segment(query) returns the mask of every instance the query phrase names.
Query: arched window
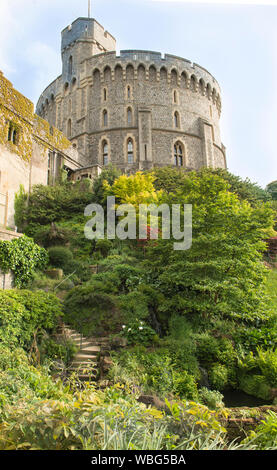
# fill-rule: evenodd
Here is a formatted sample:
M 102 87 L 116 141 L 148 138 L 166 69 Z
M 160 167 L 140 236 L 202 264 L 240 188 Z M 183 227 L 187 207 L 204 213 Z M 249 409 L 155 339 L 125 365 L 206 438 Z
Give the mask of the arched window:
M 134 162 L 134 150 L 133 141 L 130 137 L 127 142 L 127 161 L 130 165 L 131 164 Z
M 105 141 L 103 141 L 102 148 L 103 166 L 108 165 L 108 143 Z
M 174 126 L 175 128 L 179 128 L 180 126 L 180 122 L 179 113 L 176 111 L 175 110 L 174 117 Z
M 184 162 L 184 156 L 183 147 L 181 143 L 180 142 L 176 142 L 174 146 L 174 164 L 177 166 L 183 166 Z
M 72 56 L 69 57 L 68 66 L 68 73 L 71 77 L 73 70 L 73 60 Z
M 127 110 L 127 124 L 130 125 L 132 124 L 132 110 L 133 109 L 129 108 Z
M 103 113 L 103 126 L 105 126 L 105 128 L 108 124 L 108 115 L 107 110 L 104 110 Z
M 11 122 L 9 123 L 8 136 L 8 141 L 12 142 L 15 145 L 19 144 L 18 143 L 18 132 L 16 126 Z
M 71 119 L 69 119 L 67 125 L 67 137 L 70 138 L 72 133 L 72 126 Z

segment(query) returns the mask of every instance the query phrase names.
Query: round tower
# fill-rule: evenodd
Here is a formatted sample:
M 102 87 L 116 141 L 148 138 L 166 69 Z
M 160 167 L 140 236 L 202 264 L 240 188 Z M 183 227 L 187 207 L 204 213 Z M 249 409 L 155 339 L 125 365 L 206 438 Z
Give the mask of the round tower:
M 84 166 L 113 164 L 127 172 L 159 166 L 172 165 L 185 168 L 196 169 L 205 166 L 226 168 L 225 149 L 221 142 L 219 124 L 221 109 L 220 87 L 215 79 L 206 69 L 186 59 L 167 54 L 163 56 L 159 52 L 135 50 L 121 51 L 119 56 L 115 53 L 116 41 L 95 19 L 80 18 L 62 31 L 62 58 L 63 66 L 62 75 L 49 85 L 42 94 L 37 105 L 37 113 L 63 131 L 79 151 Z

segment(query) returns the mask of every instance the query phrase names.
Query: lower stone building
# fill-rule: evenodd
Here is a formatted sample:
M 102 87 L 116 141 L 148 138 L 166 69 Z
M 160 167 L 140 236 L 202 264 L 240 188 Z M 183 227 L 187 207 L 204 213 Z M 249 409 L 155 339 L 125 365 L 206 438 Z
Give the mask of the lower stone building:
M 2 72 L 0 72 L 0 226 L 14 226 L 14 204 L 15 196 L 22 184 L 26 192 L 29 192 L 34 184 L 51 184 L 57 179 L 63 167 L 71 173 L 83 167 L 78 153 L 69 140 L 57 129 L 34 113 L 34 104 L 19 92 L 13 88 L 12 84 L 5 78 Z

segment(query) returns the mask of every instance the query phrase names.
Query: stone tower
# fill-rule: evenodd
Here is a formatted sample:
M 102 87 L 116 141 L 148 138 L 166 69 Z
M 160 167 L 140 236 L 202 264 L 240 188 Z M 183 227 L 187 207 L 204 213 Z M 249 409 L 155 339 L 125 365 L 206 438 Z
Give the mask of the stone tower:
M 206 69 L 186 59 L 158 52 L 135 50 L 121 51 L 120 55 L 116 55 L 116 40 L 95 19 L 79 18 L 62 31 L 62 75 L 49 85 L 42 94 L 37 105 L 37 113 L 63 131 L 77 149 L 84 167 L 102 166 L 112 163 L 126 172 L 158 166 L 172 165 L 192 169 L 196 169 L 205 166 L 226 168 L 225 149 L 221 142 L 219 121 L 221 112 L 220 88 L 216 80 Z

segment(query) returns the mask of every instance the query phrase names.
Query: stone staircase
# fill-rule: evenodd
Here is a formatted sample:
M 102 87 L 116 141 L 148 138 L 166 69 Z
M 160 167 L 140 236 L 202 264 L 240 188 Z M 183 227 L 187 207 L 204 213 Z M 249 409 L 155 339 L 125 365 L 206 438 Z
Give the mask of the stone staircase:
M 109 349 L 110 351 L 109 340 L 107 337 L 86 337 L 76 331 L 67 325 L 63 324 L 60 329 L 59 336 L 64 339 L 72 341 L 76 345 L 78 349 L 68 369 L 69 374 L 75 374 L 77 379 L 85 382 L 92 381 L 101 380 L 111 364 L 111 361 L 109 357 Z

